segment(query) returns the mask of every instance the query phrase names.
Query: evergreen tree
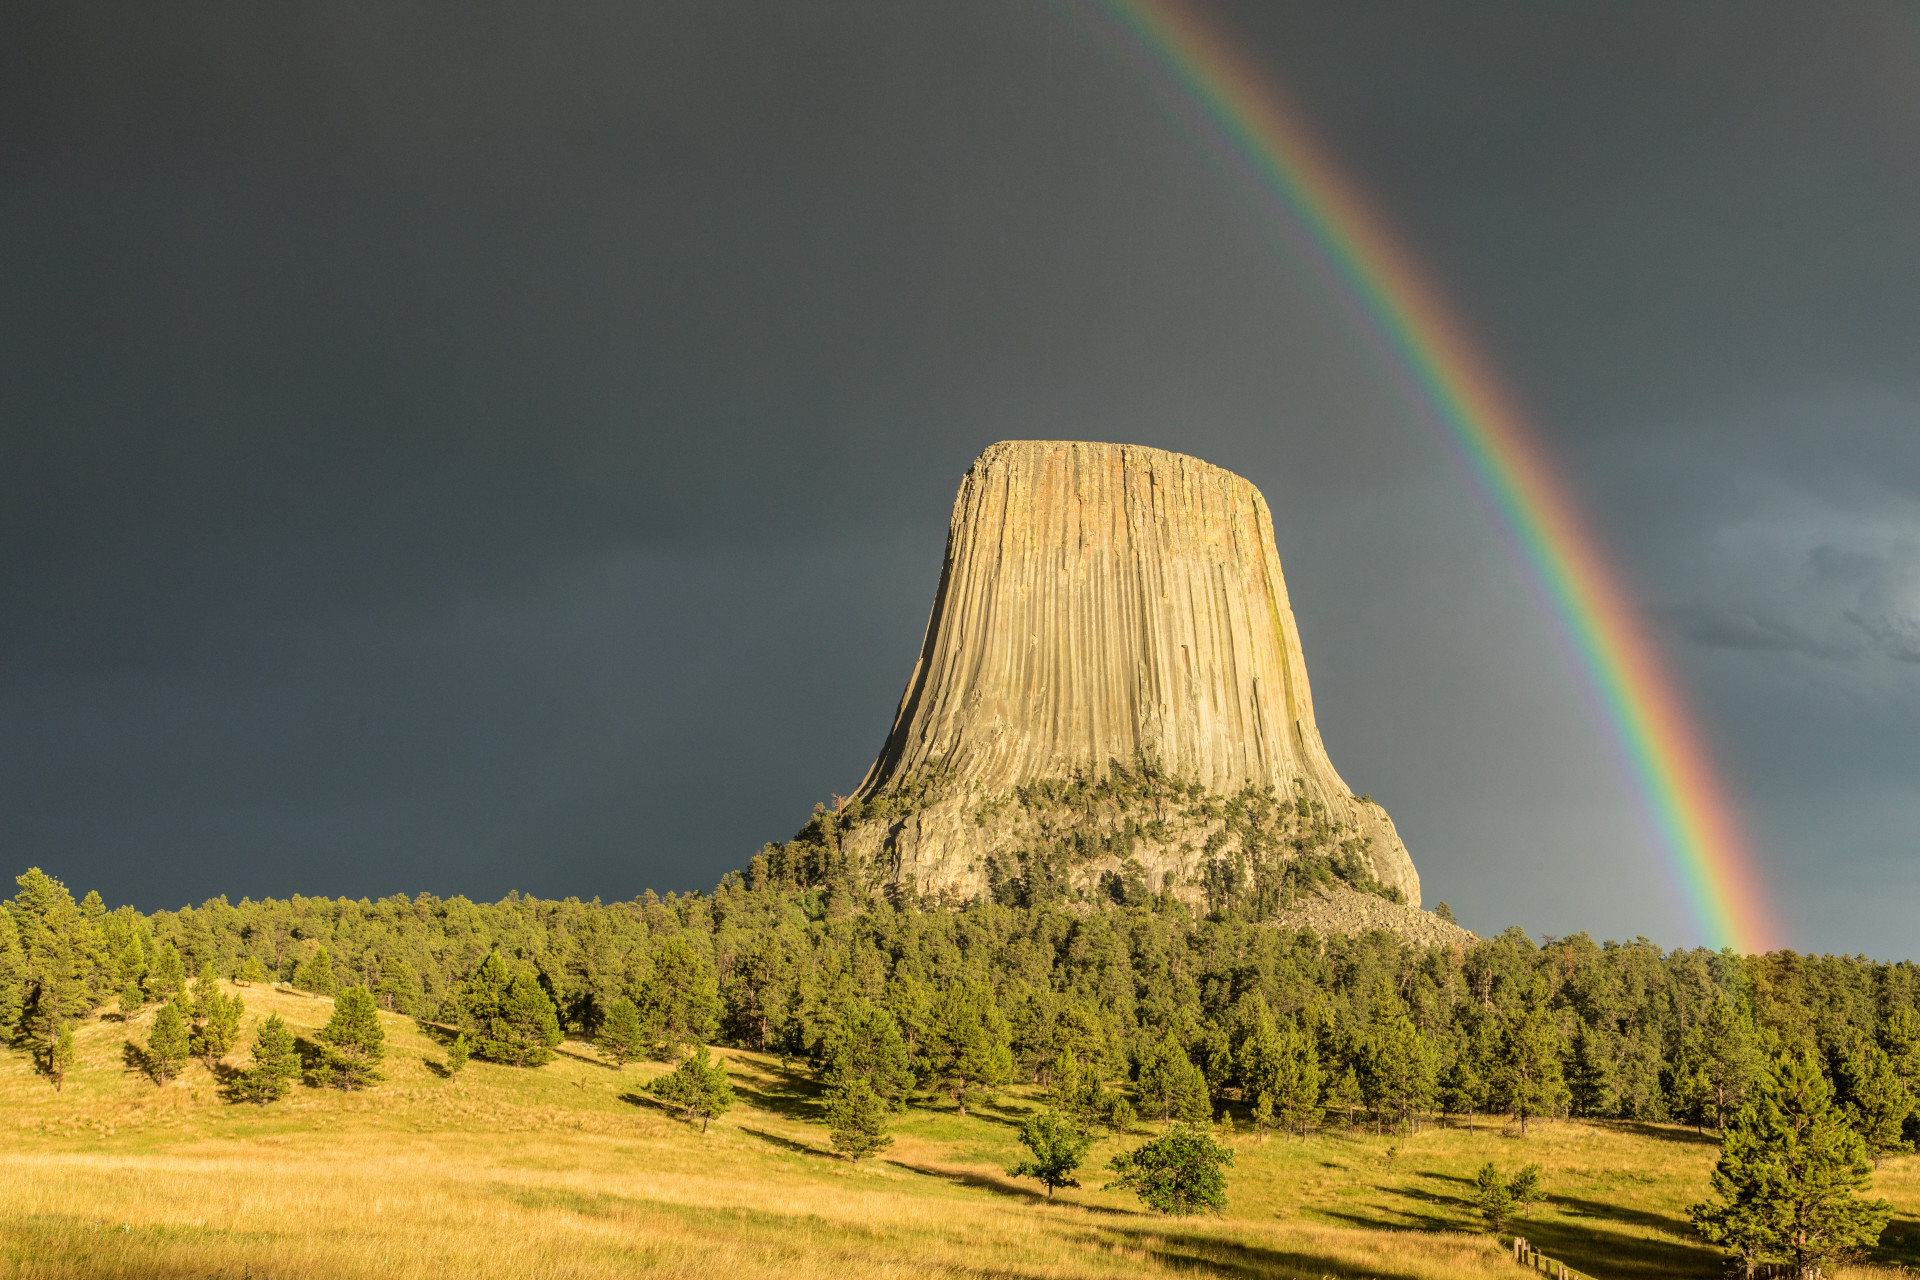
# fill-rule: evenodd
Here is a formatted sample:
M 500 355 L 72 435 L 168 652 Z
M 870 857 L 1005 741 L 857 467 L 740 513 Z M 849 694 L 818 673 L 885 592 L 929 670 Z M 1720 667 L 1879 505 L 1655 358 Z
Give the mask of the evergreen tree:
M 1073 1177 L 1093 1143 L 1090 1134 L 1072 1118 L 1047 1109 L 1029 1117 L 1021 1128 L 1020 1137 L 1031 1157 L 1009 1165 L 1006 1171 L 1009 1177 L 1030 1177 L 1043 1182 L 1050 1200 L 1057 1187 L 1076 1187 L 1080 1185 Z
M 1397 1117 L 1401 1127 L 1411 1131 L 1413 1114 L 1431 1104 L 1437 1066 L 1435 1053 L 1409 1017 L 1400 1014 L 1377 1027 L 1368 1044 L 1362 1085 L 1369 1102 L 1377 1111 Z
M 1093 1112 L 1091 1101 L 1098 1087 L 1095 1081 L 1090 1091 L 1088 1076 L 1080 1067 L 1072 1048 L 1061 1048 L 1048 1069 L 1047 1099 L 1052 1108 L 1083 1123 L 1091 1119 Z
M 354 1090 L 382 1078 L 374 1066 L 384 1058 L 384 1033 L 372 994 L 366 987 L 355 985 L 342 990 L 336 998 L 333 1015 L 315 1037 L 328 1048 L 328 1063 L 334 1079 L 343 1089 Z
M 297 968 L 293 980 L 293 985 L 298 989 L 321 995 L 330 996 L 337 994 L 338 985 L 332 969 L 331 958 L 325 948 L 321 947 Z
M 1145 1205 L 1163 1214 L 1185 1216 L 1204 1211 L 1219 1213 L 1226 1206 L 1224 1168 L 1233 1164 L 1233 1151 L 1218 1143 L 1203 1126 L 1180 1123 L 1139 1148 L 1112 1157 L 1109 1167 L 1118 1175 L 1105 1189 L 1133 1190 Z
M 16 1034 L 25 1011 L 27 994 L 26 959 L 19 942 L 18 932 L 9 911 L 0 910 L 0 1041 L 11 1039 Z
M 631 1000 L 621 995 L 610 1002 L 601 1020 L 595 1039 L 596 1046 L 619 1070 L 628 1061 L 638 1056 L 644 1047 L 644 1035 L 638 1010 Z
M 251 1065 L 239 1074 L 231 1088 L 231 1096 L 236 1100 L 264 1105 L 285 1097 L 301 1072 L 301 1061 L 293 1034 L 278 1014 L 271 1014 L 260 1026 L 253 1045 Z
M 456 1077 L 462 1072 L 468 1061 L 471 1053 L 471 1045 L 464 1030 L 458 1033 L 449 1047 L 446 1068 L 450 1076 Z
M 263 983 L 268 979 L 263 967 L 257 957 L 249 955 L 242 962 L 235 972 L 234 982 L 244 985 Z
M 472 1050 L 484 1059 L 510 1065 L 536 1067 L 551 1061 L 561 1038 L 556 1009 L 530 969 L 513 970 L 496 950 L 488 955 L 467 982 L 460 1008 L 464 1029 L 473 1033 Z
M 1722 996 L 1714 1001 L 1701 1032 L 1703 1070 L 1707 1077 L 1714 1128 L 1723 1129 L 1728 1119 L 1744 1102 L 1749 1089 L 1764 1070 L 1764 1062 L 1751 1020 Z
M 411 1015 L 418 1010 L 422 1000 L 422 992 L 418 978 L 411 965 L 399 957 L 388 955 L 381 957 L 379 964 L 379 979 L 374 991 L 377 1004 L 387 1011 Z
M 130 982 L 121 990 L 118 1006 L 123 1022 L 138 1014 L 145 1006 L 145 997 L 137 983 Z
M 1512 1215 L 1513 1201 L 1507 1184 L 1494 1162 L 1488 1161 L 1479 1169 L 1476 1179 L 1476 1204 L 1490 1231 L 1499 1232 L 1503 1230 Z
M 1848 1101 L 1846 1109 L 1849 1121 L 1862 1138 L 1875 1170 L 1885 1155 L 1910 1151 L 1913 1145 L 1903 1138 L 1904 1125 L 1914 1109 L 1914 1102 L 1895 1070 L 1891 1056 L 1877 1045 L 1869 1042 L 1859 1047 L 1843 1064 L 1841 1075 Z
M 1310 1119 L 1317 1110 L 1321 1087 L 1321 1072 L 1315 1047 L 1311 1039 L 1290 1026 L 1280 1039 L 1277 1069 L 1272 1077 L 1271 1112 L 1291 1130 L 1297 1130 L 1302 1139 L 1306 1137 Z
M 854 1078 L 863 1078 L 891 1109 L 902 1110 L 916 1080 L 909 1064 L 908 1053 L 892 1014 L 860 1000 L 844 1004 L 838 1024 L 827 1036 L 824 1048 L 826 1064 L 823 1080 L 829 1089 L 839 1088 Z
M 955 983 L 942 993 L 928 1031 L 928 1064 L 931 1075 L 957 1104 L 958 1114 L 965 1116 L 967 1099 L 982 1090 L 1009 1082 L 1013 1066 L 1006 1021 L 985 986 Z
M 1920 1110 L 1920 1019 L 1912 1009 L 1902 1007 L 1894 1010 L 1877 1029 L 1878 1046 L 1887 1054 L 1891 1068 L 1914 1103 Z
M 1566 1075 L 1570 1104 L 1574 1114 L 1584 1116 L 1604 1116 L 1611 1112 L 1611 1066 L 1605 1053 L 1602 1034 L 1583 1020 L 1577 1022 Z
M 1140 1069 L 1137 1087 L 1142 1104 L 1164 1121 L 1176 1118 L 1188 1123 L 1205 1124 L 1213 1118 L 1204 1075 L 1193 1064 L 1169 1030 L 1155 1044 Z
M 91 989 L 98 979 L 100 945 L 96 925 L 85 919 L 64 885 L 35 867 L 15 879 L 19 892 L 8 906 L 24 963 L 22 997 L 29 1016 L 37 1020 L 29 1035 L 43 1053 L 49 1045 L 58 1019 L 83 1017 L 92 1007 Z
M 1519 1122 L 1521 1135 L 1526 1134 L 1530 1117 L 1555 1114 L 1567 1101 L 1554 1016 L 1543 1000 L 1536 1000 L 1509 1020 L 1501 1032 L 1495 1089 L 1506 1108 Z
M 1350 1064 L 1333 1077 L 1329 1084 L 1324 1104 L 1327 1115 L 1337 1114 L 1342 1117 L 1349 1132 L 1354 1128 L 1354 1114 L 1364 1101 L 1357 1073 Z
M 186 980 L 186 967 L 178 950 L 171 941 L 162 947 L 150 973 L 149 996 L 161 1001 L 169 1000 L 185 988 Z
M 42 1069 L 47 1068 L 60 1028 L 67 1024 L 64 1009 L 68 1002 L 63 985 L 55 979 L 34 988 L 23 1023 L 28 1048 Z
M 673 1058 L 688 1044 L 704 1044 L 712 1037 L 718 1025 L 720 1009 L 716 986 L 708 963 L 685 938 L 676 936 L 665 942 L 652 958 L 652 975 L 631 994 L 644 1024 L 655 1031 L 663 1057 Z
M 63 1021 L 55 1031 L 47 1057 L 46 1071 L 57 1092 L 61 1091 L 65 1078 L 75 1062 L 75 1048 L 72 1028 Z
M 1872 1175 L 1866 1145 L 1834 1103 L 1830 1084 L 1810 1055 L 1781 1056 L 1769 1082 L 1762 1082 L 1754 1098 L 1736 1112 L 1723 1134 L 1720 1158 L 1711 1179 L 1720 1201 L 1695 1204 L 1688 1211 L 1697 1229 L 1751 1269 L 1756 1263 L 1776 1258 L 1793 1264 L 1803 1277 L 1818 1277 L 1826 1267 L 1876 1243 L 1891 1216 L 1891 1206 L 1881 1200 L 1862 1200 L 1855 1194 L 1866 1189 Z
M 244 1002 L 237 993 L 229 998 L 208 982 L 209 990 L 195 1000 L 196 1023 L 191 1036 L 191 1051 L 203 1059 L 210 1071 L 238 1040 L 240 1020 L 244 1012 Z
M 700 1043 L 672 1071 L 656 1080 L 649 1087 L 649 1091 L 671 1105 L 681 1107 L 686 1118 L 701 1117 L 703 1134 L 711 1119 L 721 1115 L 733 1105 L 734 1095 L 724 1067 L 711 1061 L 708 1047 Z
M 147 1054 L 148 1066 L 157 1083 L 163 1084 L 178 1073 L 189 1054 L 189 1018 L 177 997 L 158 1009 L 149 1032 Z
M 826 1107 L 832 1146 L 857 1164 L 861 1158 L 873 1155 L 892 1144 L 893 1140 L 886 1132 L 888 1104 L 864 1076 L 847 1075 L 828 1090 Z
M 1671 1092 L 1671 1109 L 1675 1118 L 1695 1125 L 1697 1132 L 1704 1133 L 1705 1127 L 1716 1120 L 1714 1083 L 1706 1064 L 1695 1049 L 1684 1055 L 1675 1069 Z

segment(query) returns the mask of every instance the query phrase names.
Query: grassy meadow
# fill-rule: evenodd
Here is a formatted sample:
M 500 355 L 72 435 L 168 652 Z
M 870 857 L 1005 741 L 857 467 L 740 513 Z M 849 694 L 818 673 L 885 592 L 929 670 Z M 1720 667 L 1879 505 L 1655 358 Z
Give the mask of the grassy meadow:
M 723 1050 L 739 1103 L 704 1134 L 654 1105 L 639 1089 L 664 1067 L 643 1063 L 615 1071 L 578 1043 L 538 1071 L 476 1063 L 449 1079 L 437 1031 L 387 1014 L 386 1083 L 355 1095 L 304 1088 L 268 1108 L 228 1104 L 201 1063 L 161 1089 L 131 1067 L 126 1042 L 144 1043 L 152 1009 L 125 1026 L 112 1014 L 77 1029 L 78 1064 L 59 1095 L 21 1053 L 0 1058 L 5 1124 L 0 1156 L 0 1275 L 24 1277 L 338 1277 L 435 1275 L 532 1279 L 648 1274 L 717 1277 L 1019 1276 L 1372 1277 L 1434 1280 L 1515 1274 L 1512 1262 L 1477 1225 L 1469 1204 L 1471 1176 L 1482 1161 L 1543 1164 L 1549 1197 L 1518 1228 L 1552 1255 L 1597 1278 L 1718 1276 L 1721 1263 L 1685 1226 L 1684 1205 L 1704 1194 L 1716 1144 L 1683 1128 L 1568 1122 L 1540 1124 L 1524 1139 L 1498 1123 L 1391 1138 L 1333 1132 L 1306 1140 L 1236 1133 L 1226 1216 L 1170 1220 L 1143 1211 L 1133 1197 L 1099 1190 L 1107 1157 L 1127 1142 L 1103 1141 L 1082 1171 L 1087 1185 L 1048 1202 L 1037 1185 L 1007 1178 L 1028 1091 L 1014 1088 L 962 1118 L 946 1107 L 901 1116 L 890 1151 L 857 1167 L 831 1155 L 810 1079 L 767 1056 Z M 1886 1162 L 1875 1187 L 1899 1208 L 1877 1264 L 1920 1264 L 1920 1156 Z M 250 985 L 242 1044 L 269 1011 L 308 1035 L 330 1015 L 331 1000 Z

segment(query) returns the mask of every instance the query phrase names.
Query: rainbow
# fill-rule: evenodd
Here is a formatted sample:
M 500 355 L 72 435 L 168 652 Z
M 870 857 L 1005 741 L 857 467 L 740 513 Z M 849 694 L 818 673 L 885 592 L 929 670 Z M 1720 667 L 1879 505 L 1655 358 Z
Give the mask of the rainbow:
M 1216 125 L 1299 230 L 1303 231 L 1405 370 L 1510 535 L 1549 602 L 1607 716 L 1669 859 L 1673 880 L 1701 937 L 1709 946 L 1763 951 L 1775 936 L 1754 861 L 1691 717 L 1619 581 L 1529 428 L 1453 315 L 1351 183 L 1345 180 L 1271 85 L 1213 28 L 1182 0 L 1103 0 L 1109 11 Z

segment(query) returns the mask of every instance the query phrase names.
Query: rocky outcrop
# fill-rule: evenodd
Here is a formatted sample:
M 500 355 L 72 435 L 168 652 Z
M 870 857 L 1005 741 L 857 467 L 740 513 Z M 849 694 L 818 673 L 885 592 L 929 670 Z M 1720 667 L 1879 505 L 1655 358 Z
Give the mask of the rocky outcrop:
M 1266 892 L 1290 902 L 1302 885 L 1330 876 L 1420 901 L 1419 877 L 1385 810 L 1348 790 L 1322 744 L 1266 501 L 1248 480 L 1189 456 L 1124 444 L 1011 440 L 988 447 L 964 476 L 952 515 L 946 557 L 921 651 L 885 745 L 830 836 L 870 881 L 938 895 L 1173 892 L 1200 900 Z
M 1273 922 L 1283 927 L 1309 929 L 1324 939 L 1337 936 L 1358 937 L 1377 931 L 1386 931 L 1417 947 L 1437 946 L 1451 950 L 1463 949 L 1480 940 L 1477 934 L 1434 913 L 1345 888 L 1323 889 L 1296 895 L 1292 906 L 1275 914 Z

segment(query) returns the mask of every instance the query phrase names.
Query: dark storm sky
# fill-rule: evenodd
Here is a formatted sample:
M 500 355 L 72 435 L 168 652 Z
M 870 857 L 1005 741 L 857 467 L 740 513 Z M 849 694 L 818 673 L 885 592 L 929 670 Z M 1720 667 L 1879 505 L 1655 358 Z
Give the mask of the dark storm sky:
M 151 909 L 225 893 L 602 895 L 705 887 L 860 776 L 887 729 L 931 602 L 954 484 L 979 448 L 1006 436 L 1122 439 L 1192 452 L 1251 477 L 1271 499 L 1326 739 L 1347 781 L 1388 804 L 1435 899 L 1477 928 L 1694 941 L 1603 727 L 1518 563 L 1378 350 L 1218 145 L 1090 7 L 884 4 L 575 6 L 9 6 L 0 17 L 0 841 L 12 861 Z M 1914 956 L 1920 777 L 1920 18 L 1895 5 L 1257 5 L 1212 10 L 1278 80 L 1448 294 L 1533 418 L 1654 623 L 1751 828 L 1791 946 Z

